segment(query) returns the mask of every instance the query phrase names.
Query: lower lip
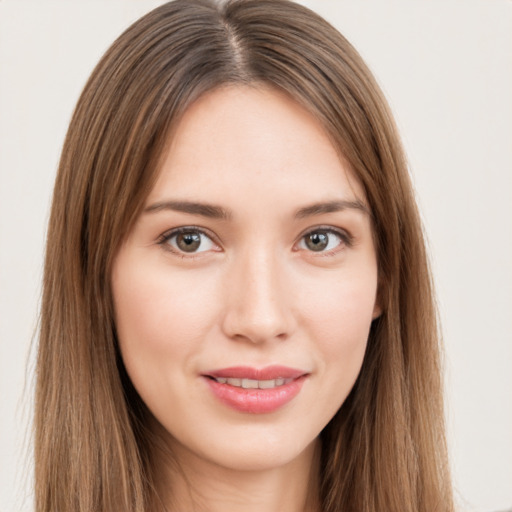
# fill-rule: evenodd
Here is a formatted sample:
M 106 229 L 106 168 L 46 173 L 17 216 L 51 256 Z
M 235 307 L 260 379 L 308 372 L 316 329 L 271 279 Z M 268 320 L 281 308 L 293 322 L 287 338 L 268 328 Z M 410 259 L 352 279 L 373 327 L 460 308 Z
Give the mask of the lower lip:
M 291 401 L 299 393 L 306 378 L 306 374 L 286 384 L 270 389 L 247 389 L 220 383 L 210 378 L 206 378 L 208 385 L 216 397 L 226 405 L 240 412 L 255 414 L 259 414 L 270 413 L 276 411 Z

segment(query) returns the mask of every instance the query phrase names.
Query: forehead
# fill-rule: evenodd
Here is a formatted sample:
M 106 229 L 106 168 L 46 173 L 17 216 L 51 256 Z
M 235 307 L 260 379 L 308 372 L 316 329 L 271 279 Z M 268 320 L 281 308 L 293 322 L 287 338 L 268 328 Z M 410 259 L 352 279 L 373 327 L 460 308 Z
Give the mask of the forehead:
M 348 164 L 334 146 L 320 122 L 304 108 L 284 93 L 268 87 L 240 86 L 226 86 L 203 95 L 189 107 L 171 135 L 162 159 L 157 181 L 147 202 L 160 200 L 168 196 L 175 196 L 219 202 L 229 201 L 242 203 L 255 195 L 279 201 L 292 197 L 300 202 L 338 198 L 364 200 L 364 195 Z

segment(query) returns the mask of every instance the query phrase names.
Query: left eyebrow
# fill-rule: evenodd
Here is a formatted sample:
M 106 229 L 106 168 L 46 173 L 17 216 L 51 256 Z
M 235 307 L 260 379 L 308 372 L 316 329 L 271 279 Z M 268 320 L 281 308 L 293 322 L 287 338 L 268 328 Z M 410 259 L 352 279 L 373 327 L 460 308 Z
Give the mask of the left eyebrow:
M 350 201 L 344 200 L 334 200 L 325 202 L 315 203 L 298 209 L 295 214 L 295 218 L 300 219 L 313 216 L 342 211 L 349 209 L 354 209 L 362 212 L 370 216 L 370 212 L 367 206 L 359 200 Z

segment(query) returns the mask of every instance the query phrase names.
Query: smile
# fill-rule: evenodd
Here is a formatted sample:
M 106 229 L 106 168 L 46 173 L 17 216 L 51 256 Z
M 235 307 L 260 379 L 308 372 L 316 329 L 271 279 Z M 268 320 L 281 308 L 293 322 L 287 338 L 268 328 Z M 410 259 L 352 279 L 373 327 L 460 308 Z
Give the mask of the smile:
M 236 378 L 229 378 L 219 377 L 213 379 L 222 384 L 227 384 L 231 386 L 244 388 L 245 389 L 272 389 L 287 384 L 294 379 L 290 379 L 280 378 L 268 380 L 259 380 L 243 378 L 244 379 Z
M 262 369 L 256 369 L 248 367 L 235 367 L 218 370 L 203 375 L 213 396 L 223 404 L 239 412 L 255 414 L 262 414 L 274 412 L 290 402 L 299 394 L 305 381 L 309 375 L 308 372 L 282 366 L 272 366 Z

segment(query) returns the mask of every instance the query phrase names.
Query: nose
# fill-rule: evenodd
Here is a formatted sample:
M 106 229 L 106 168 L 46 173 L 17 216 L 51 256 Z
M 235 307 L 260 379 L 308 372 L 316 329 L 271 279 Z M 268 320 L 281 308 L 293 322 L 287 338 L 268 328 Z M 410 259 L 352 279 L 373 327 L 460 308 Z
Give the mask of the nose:
M 222 327 L 225 334 L 230 338 L 249 341 L 256 344 L 270 341 L 287 339 L 293 332 L 295 325 L 295 318 L 293 312 L 291 290 L 286 284 L 286 271 L 279 259 L 273 251 L 264 249 L 257 252 L 253 251 L 233 262 L 226 285 L 226 306 Z

